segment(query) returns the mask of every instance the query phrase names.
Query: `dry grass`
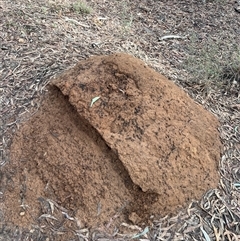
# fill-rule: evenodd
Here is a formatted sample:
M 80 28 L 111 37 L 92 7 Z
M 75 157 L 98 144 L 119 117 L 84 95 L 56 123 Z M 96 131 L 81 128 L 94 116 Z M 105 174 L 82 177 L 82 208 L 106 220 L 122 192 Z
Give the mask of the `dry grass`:
M 1 58 L 0 71 L 0 89 L 1 117 L 0 121 L 1 149 L 1 165 L 7 165 L 9 155 L 8 151 L 11 139 L 19 125 L 37 110 L 40 104 L 50 77 L 72 66 L 78 61 L 92 55 L 107 54 L 115 52 L 128 52 L 140 58 L 175 82 L 184 89 L 196 100 L 217 116 L 221 124 L 220 132 L 224 148 L 219 165 L 219 170 L 221 177 L 219 187 L 206 193 L 200 201 L 193 201 L 187 209 L 183 210 L 173 217 L 166 217 L 160 220 L 155 220 L 153 225 L 145 236 L 141 236 L 142 241 L 153 240 L 230 240 L 235 241 L 240 240 L 240 129 L 239 71 L 240 15 L 236 12 L 232 1 L 196 1 L 165 1 L 157 2 L 152 0 L 134 1 L 87 1 L 85 5 L 93 10 L 88 14 L 82 14 L 73 7 L 76 1 L 68 1 L 22 0 L 18 1 L 2 0 L 0 4 L 0 54 Z M 111 233 L 107 230 L 89 230 L 79 226 L 79 222 L 66 211 L 50 200 L 41 200 L 43 214 L 30 230 L 21 229 L 5 222 L 4 212 L 0 212 L 0 240 L 61 240 L 61 232 L 68 232 L 73 235 L 71 240 L 130 240 L 133 235 L 142 231 L 139 227 L 123 226 Z M 1 171 L 0 179 L 1 183 L 0 189 L 1 209 L 4 204 L 4 195 L 7 179 Z M 178 35 L 182 38 L 163 38 L 170 35 Z M 46 202 L 52 202 L 50 209 L 45 206 Z M 57 220 L 51 218 L 52 212 L 51 208 L 54 208 L 54 216 Z
M 240 48 L 239 44 L 233 43 L 227 43 L 220 39 L 219 41 L 218 39 L 214 40 L 210 38 L 203 42 L 199 42 L 195 35 L 190 38 L 190 43 L 187 48 L 189 55 L 183 63 L 183 67 L 187 70 L 189 74 L 189 78 L 187 79 L 187 83 L 191 82 L 191 86 L 192 84 L 199 85 L 206 94 L 213 89 L 217 90 L 222 89 L 222 91 L 226 93 L 229 92 L 230 95 L 239 95 L 238 90 L 234 91 L 235 87 L 239 85 L 240 81 L 240 77 L 239 73 L 240 67 Z

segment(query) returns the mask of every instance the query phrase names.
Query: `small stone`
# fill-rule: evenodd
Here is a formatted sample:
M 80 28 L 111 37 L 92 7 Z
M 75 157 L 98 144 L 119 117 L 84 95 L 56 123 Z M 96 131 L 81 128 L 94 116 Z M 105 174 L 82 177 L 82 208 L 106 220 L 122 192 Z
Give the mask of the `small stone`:
M 134 224 L 138 224 L 141 220 L 141 219 L 136 212 L 132 212 L 129 216 L 130 217 L 128 217 L 130 221 Z
M 20 211 L 20 216 L 24 216 L 25 214 L 25 212 L 23 210 L 21 213 Z
M 25 39 L 21 38 L 19 38 L 18 41 L 20 43 L 25 43 Z

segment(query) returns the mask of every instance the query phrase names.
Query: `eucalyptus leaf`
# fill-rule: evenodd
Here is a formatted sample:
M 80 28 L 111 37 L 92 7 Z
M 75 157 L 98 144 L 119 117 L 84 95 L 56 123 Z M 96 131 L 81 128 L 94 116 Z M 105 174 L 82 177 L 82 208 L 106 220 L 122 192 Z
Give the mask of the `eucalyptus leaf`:
M 98 97 L 94 97 L 91 102 L 90 107 L 92 107 L 95 102 L 101 98 L 100 96 L 96 96 Z
M 39 219 L 44 218 L 48 218 L 56 220 L 58 219 L 53 216 L 49 214 L 42 214 L 39 218 Z
M 206 240 L 207 241 L 211 241 L 210 237 L 209 236 L 203 228 L 204 227 L 200 227 L 201 230 Z
M 130 239 L 134 239 L 144 235 L 149 232 L 149 228 L 147 226 L 143 231 L 131 237 L 133 238 Z

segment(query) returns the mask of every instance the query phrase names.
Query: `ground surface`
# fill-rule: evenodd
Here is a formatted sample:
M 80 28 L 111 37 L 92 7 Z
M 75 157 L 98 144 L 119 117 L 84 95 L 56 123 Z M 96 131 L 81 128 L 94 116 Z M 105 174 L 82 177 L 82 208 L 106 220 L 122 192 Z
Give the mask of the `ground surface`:
M 240 14 L 233 8 L 238 6 L 234 1 L 194 1 L 186 3 L 185 1 L 143 1 L 139 2 L 119 1 L 89 1 L 88 5 L 93 9 L 90 14 L 79 14 L 79 6 L 69 1 L 22 1 L 1 1 L 0 9 L 1 23 L 0 27 L 1 51 L 1 124 L 2 145 L 1 152 L 1 164 L 6 166 L 9 159 L 9 145 L 13 134 L 21 122 L 39 108 L 40 102 L 40 96 L 44 94 L 49 77 L 73 65 L 79 60 L 94 55 L 107 54 L 119 51 L 128 52 L 140 58 L 184 88 L 193 98 L 218 117 L 221 124 L 220 131 L 224 147 L 224 151 L 220 163 L 219 171 L 222 177 L 218 189 L 212 190 L 205 194 L 201 200 L 194 201 L 191 205 L 176 216 L 155 220 L 145 238 L 155 240 L 208 240 L 209 236 L 213 240 L 238 240 L 240 233 L 238 223 L 240 219 L 239 202 L 240 198 L 239 141 L 239 70 Z M 43 206 L 39 216 L 46 213 L 43 208 L 47 205 L 59 211 L 59 219 L 54 221 L 51 216 L 42 216 L 44 224 L 31 226 L 31 229 L 21 230 L 17 227 L 5 222 L 3 208 L 5 190 L 14 188 L 13 183 L 14 171 L 6 174 L 1 170 L 1 240 L 17 240 L 20 236 L 24 241 L 30 237 L 35 240 L 61 240 L 62 227 L 74 234 L 75 240 L 84 239 L 127 239 L 132 237 L 131 233 L 137 233 L 141 229 L 124 224 L 121 229 L 109 234 L 108 229 L 96 230 L 90 233 L 88 229 L 84 229 L 76 220 L 71 220 L 71 216 L 65 216 L 70 224 L 59 221 L 67 211 L 53 203 L 39 200 Z

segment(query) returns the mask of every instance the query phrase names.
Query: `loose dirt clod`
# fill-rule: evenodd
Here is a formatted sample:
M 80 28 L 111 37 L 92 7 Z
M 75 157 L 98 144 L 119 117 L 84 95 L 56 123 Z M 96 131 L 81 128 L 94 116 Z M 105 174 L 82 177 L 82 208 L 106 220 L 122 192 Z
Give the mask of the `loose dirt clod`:
M 52 81 L 49 89 L 49 93 L 39 111 L 20 130 L 15 136 L 11 149 L 11 169 L 15 171 L 15 188 L 6 195 L 8 206 L 9 217 L 13 223 L 24 226 L 29 225 L 32 219 L 38 217 L 39 211 L 39 199 L 44 198 L 53 200 L 63 207 L 69 210 L 85 225 L 97 226 L 103 224 L 108 225 L 114 218 L 123 221 L 131 221 L 140 224 L 148 222 L 150 215 L 164 215 L 171 212 L 175 212 L 179 207 L 184 206 L 192 199 L 197 199 L 210 188 L 216 187 L 219 180 L 217 165 L 220 157 L 221 145 L 218 130 L 218 122 L 215 117 L 193 101 L 179 88 L 161 75 L 149 68 L 141 61 L 127 54 L 114 54 L 116 55 L 94 57 L 81 62 Z M 23 202 L 28 212 L 24 216 L 20 215 Z

